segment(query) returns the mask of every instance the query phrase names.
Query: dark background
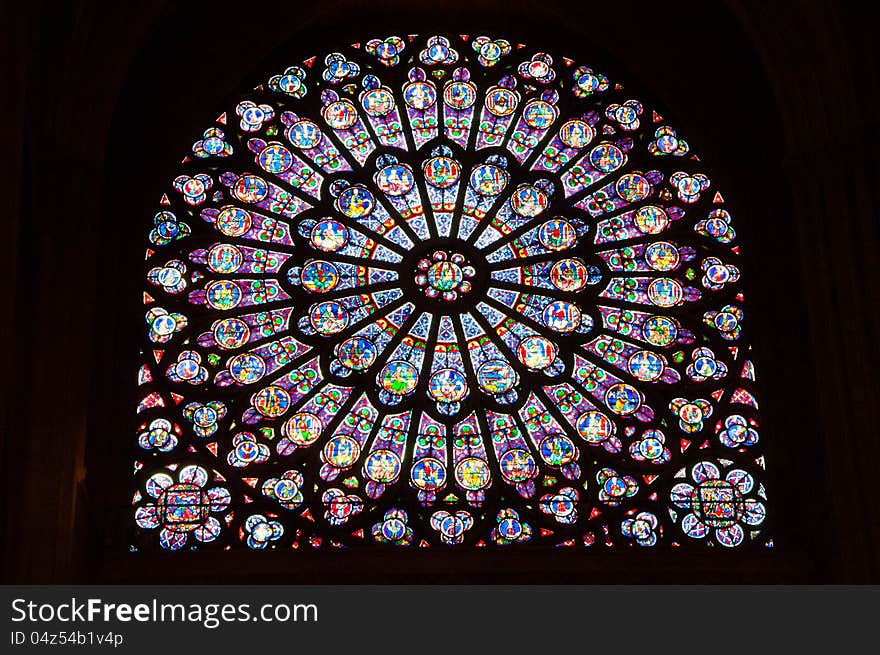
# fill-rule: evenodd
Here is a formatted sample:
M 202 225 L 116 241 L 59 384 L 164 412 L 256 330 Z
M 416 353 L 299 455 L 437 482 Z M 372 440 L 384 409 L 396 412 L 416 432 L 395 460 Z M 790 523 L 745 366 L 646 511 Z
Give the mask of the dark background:
M 0 422 L 3 581 L 24 583 L 141 582 L 848 582 L 877 582 L 880 577 L 880 439 L 876 416 L 880 403 L 878 204 L 878 8 L 861 2 L 727 0 L 566 2 L 562 0 L 330 1 L 211 2 L 46 0 L 0 6 L 3 172 L 3 234 L 0 240 L 0 349 L 4 368 Z M 552 44 L 627 85 L 639 98 L 654 99 L 702 158 L 731 207 L 744 256 L 746 300 L 768 445 L 770 519 L 777 548 L 766 552 L 603 551 L 467 552 L 224 553 L 128 554 L 125 527 L 130 520 L 132 423 L 137 352 L 143 320 L 140 296 L 144 230 L 154 203 L 185 150 L 235 89 L 256 83 L 274 62 L 301 60 L 336 42 L 436 29 L 495 33 L 533 45 Z

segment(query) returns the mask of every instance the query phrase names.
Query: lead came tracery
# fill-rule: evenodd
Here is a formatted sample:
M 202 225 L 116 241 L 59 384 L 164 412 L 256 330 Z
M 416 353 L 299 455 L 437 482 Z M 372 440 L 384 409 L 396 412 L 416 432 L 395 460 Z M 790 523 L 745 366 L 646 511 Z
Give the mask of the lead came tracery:
M 499 38 L 449 35 L 375 38 L 284 68 L 238 98 L 194 142 L 156 210 L 147 237 L 145 305 L 146 333 L 139 379 L 135 512 L 137 548 L 325 548 L 383 544 L 418 546 L 766 545 L 763 445 L 748 344 L 743 343 L 744 304 L 732 214 L 688 144 L 661 115 L 597 70 Z

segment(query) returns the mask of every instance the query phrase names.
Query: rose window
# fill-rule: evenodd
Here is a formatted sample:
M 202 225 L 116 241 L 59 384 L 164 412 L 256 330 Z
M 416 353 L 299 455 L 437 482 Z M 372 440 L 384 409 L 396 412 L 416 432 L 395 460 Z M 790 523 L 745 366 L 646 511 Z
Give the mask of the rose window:
M 207 130 L 200 130 L 153 211 L 147 233 L 144 343 L 139 377 L 136 548 L 209 548 L 466 547 L 718 545 L 771 545 L 764 528 L 763 445 L 733 212 L 689 144 L 658 108 L 644 103 L 614 79 L 561 53 L 541 53 L 503 38 L 475 35 L 388 36 L 332 48 L 268 73 L 261 84 L 230 99 Z

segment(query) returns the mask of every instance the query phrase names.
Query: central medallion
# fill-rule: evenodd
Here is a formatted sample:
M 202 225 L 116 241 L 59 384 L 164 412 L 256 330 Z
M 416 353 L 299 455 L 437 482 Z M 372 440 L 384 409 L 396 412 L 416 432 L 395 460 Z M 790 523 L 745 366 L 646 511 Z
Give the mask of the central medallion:
M 468 294 L 472 289 L 472 284 L 469 280 L 475 276 L 476 271 L 467 261 L 464 255 L 457 252 L 445 250 L 436 250 L 428 257 L 420 259 L 416 265 L 415 282 L 429 298 L 441 298 L 446 301 L 454 301 L 462 294 Z

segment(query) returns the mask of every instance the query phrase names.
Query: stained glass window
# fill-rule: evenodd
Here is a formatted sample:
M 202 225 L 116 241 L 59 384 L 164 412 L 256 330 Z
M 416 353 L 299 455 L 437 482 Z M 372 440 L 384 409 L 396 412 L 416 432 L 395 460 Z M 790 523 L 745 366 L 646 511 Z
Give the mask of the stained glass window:
M 136 549 L 430 547 L 767 546 L 763 442 L 749 346 L 742 337 L 746 316 L 733 214 L 694 150 L 660 112 L 596 68 L 500 38 L 480 35 L 401 35 L 350 44 L 266 74 L 264 83 L 231 100 L 208 129 L 198 132 L 151 215 L 145 264 L 145 334 L 138 383 L 134 509 Z

